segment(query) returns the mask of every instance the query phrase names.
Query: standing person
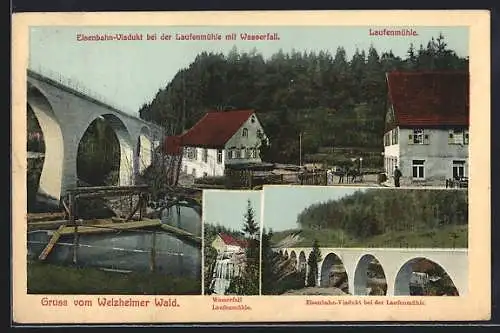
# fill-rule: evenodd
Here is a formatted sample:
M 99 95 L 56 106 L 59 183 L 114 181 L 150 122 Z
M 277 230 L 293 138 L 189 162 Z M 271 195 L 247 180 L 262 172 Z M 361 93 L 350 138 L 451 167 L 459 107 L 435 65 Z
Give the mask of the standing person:
M 339 179 L 338 183 L 341 184 L 339 183 L 344 183 L 344 178 L 345 170 L 342 166 L 340 169 L 339 167 L 338 176 L 339 174 Z
M 400 169 L 396 166 L 395 165 L 394 176 L 395 187 L 400 187 L 400 179 L 402 176 Z

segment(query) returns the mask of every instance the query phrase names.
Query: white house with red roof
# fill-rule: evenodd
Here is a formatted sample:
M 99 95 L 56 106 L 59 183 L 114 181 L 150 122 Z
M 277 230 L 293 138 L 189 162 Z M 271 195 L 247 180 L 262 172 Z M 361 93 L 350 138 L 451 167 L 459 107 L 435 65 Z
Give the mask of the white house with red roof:
M 405 185 L 436 181 L 443 182 L 447 179 L 468 177 L 469 111 L 469 73 L 459 71 L 407 72 L 394 71 L 387 74 L 386 79 L 388 91 L 388 109 L 386 115 L 386 128 L 384 138 L 384 166 L 387 174 L 391 180 L 397 165 L 402 172 L 401 185 Z
M 211 245 L 216 249 L 218 253 L 240 253 L 244 251 L 247 245 L 246 241 L 238 239 L 228 234 L 223 233 L 219 233 L 213 241 Z
M 227 165 L 233 164 L 248 164 L 261 162 L 260 153 L 261 137 L 266 138 L 263 128 L 254 110 L 233 110 L 229 111 L 211 111 L 207 113 L 190 129 L 180 136 L 180 143 L 183 148 L 182 170 L 187 174 L 191 174 L 196 178 L 207 176 L 223 176 Z

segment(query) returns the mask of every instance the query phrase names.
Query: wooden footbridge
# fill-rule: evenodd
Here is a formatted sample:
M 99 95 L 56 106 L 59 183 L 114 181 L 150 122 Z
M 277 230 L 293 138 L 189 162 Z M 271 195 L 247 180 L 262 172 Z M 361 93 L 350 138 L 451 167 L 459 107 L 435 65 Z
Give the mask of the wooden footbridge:
M 78 249 L 79 235 L 86 234 L 106 233 L 129 230 L 152 232 L 155 237 L 157 231 L 166 232 L 197 247 L 201 247 L 201 237 L 176 227 L 162 223 L 160 219 L 147 217 L 146 210 L 149 188 L 145 186 L 104 186 L 100 187 L 80 187 L 70 190 L 66 198 L 61 200 L 64 211 L 58 213 L 42 214 L 28 214 L 28 231 L 55 229 L 49 242 L 39 256 L 39 260 L 45 260 L 57 243 L 60 237 L 66 235 L 74 235 L 74 263 L 77 261 L 76 249 Z M 88 198 L 121 197 L 123 196 L 138 196 L 136 203 L 125 217 L 114 217 L 106 219 L 81 220 L 76 215 L 76 204 L 79 199 Z M 201 215 L 201 193 L 184 191 L 176 191 L 176 196 L 171 195 L 171 199 L 165 209 L 179 204 L 192 207 Z

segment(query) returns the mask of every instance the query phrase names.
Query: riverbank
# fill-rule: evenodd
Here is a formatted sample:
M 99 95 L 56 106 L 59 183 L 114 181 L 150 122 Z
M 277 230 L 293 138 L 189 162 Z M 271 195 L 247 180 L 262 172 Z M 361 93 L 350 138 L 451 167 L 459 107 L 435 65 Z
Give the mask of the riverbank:
M 332 230 L 328 229 L 316 230 L 307 229 L 301 230 L 286 230 L 273 233 L 272 243 L 278 245 L 283 245 L 283 247 L 310 247 L 315 239 L 318 241 L 321 247 L 377 247 L 386 248 L 390 247 L 399 248 L 467 248 L 468 242 L 468 225 L 453 225 L 440 228 L 425 230 L 390 232 L 363 239 L 354 239 L 341 230 Z
M 280 295 L 309 295 L 340 296 L 349 295 L 341 290 L 341 289 L 333 287 L 326 288 L 318 287 L 307 287 L 305 288 L 299 289 L 289 290 L 282 294 Z
M 109 271 L 105 271 L 95 268 L 81 268 L 44 263 L 34 262 L 28 262 L 27 273 L 27 287 L 29 294 L 106 294 L 155 295 L 159 294 L 168 295 L 201 295 L 201 281 L 185 277 L 175 277 L 161 274 L 133 272 L 131 273 L 122 273 Z

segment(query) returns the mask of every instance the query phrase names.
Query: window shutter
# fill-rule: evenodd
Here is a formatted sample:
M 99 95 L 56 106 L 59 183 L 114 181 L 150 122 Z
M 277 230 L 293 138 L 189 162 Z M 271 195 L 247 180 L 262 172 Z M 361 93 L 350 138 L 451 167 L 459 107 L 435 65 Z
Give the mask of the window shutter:
M 407 143 L 412 144 L 414 143 L 413 137 L 413 134 L 409 134 L 408 138 L 409 140 L 410 141 Z
M 454 134 L 453 130 L 449 130 L 448 140 L 448 144 L 453 144 L 454 142 Z
M 430 144 L 430 135 L 428 134 L 424 134 L 424 144 Z

